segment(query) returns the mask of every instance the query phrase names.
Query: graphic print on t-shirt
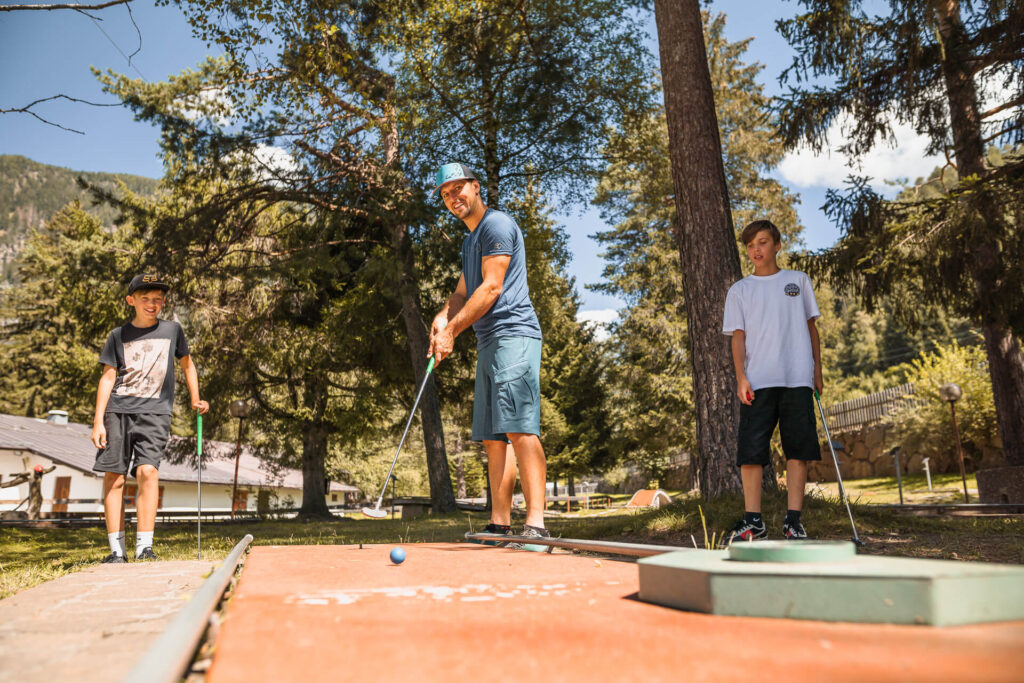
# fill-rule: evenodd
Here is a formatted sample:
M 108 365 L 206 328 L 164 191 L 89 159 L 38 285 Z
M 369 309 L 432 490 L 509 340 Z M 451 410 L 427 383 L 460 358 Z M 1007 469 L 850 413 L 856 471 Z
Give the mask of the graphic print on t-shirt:
M 125 373 L 116 391 L 118 395 L 142 398 L 160 398 L 166 374 L 171 339 L 140 339 L 124 343 L 124 351 Z

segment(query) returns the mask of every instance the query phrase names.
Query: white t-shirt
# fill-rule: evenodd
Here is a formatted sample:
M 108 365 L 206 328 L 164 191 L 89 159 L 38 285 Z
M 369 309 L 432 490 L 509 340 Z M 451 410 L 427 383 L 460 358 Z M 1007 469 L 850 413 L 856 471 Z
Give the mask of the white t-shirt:
M 813 387 L 814 363 L 810 334 L 807 322 L 820 316 L 810 280 L 804 272 L 783 269 L 770 276 L 748 276 L 732 285 L 727 294 L 724 313 L 723 334 L 730 335 L 737 330 L 745 331 L 745 372 L 753 390 L 771 387 Z

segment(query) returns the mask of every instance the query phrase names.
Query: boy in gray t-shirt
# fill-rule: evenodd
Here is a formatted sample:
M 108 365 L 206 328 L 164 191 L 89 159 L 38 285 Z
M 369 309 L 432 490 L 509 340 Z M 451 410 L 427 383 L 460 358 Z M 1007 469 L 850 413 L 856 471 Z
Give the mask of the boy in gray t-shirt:
M 131 280 L 126 300 L 136 313 L 130 322 L 110 332 L 99 359 L 103 369 L 98 388 L 92 440 L 98 451 L 93 471 L 104 472 L 103 496 L 110 554 L 102 562 L 107 563 L 126 562 L 124 511 L 125 480 L 129 473 L 135 476 L 138 484 L 136 502 L 137 518 L 136 559 L 157 559 L 152 549 L 155 520 L 159 496 L 158 469 L 169 437 L 174 391 L 174 358 L 179 359 L 190 392 L 192 408 L 201 413 L 208 412 L 208 403 L 200 399 L 197 375 L 182 328 L 178 323 L 157 319 L 170 287 L 153 274 L 141 274 Z
M 782 531 L 785 539 L 807 539 L 801 519 L 802 502 L 807 476 L 807 461 L 821 460 L 814 410 L 814 391 L 823 389 L 819 339 L 815 321 L 820 315 L 809 278 L 803 272 L 780 269 L 775 258 L 781 247 L 781 235 L 777 227 L 768 220 L 758 220 L 744 228 L 742 238 L 755 269 L 753 274 L 735 283 L 727 293 L 722 333 L 732 336 L 731 345 L 737 381 L 737 392 L 741 402 L 737 458 L 744 490 L 745 514 L 722 539 L 725 545 L 738 540 L 751 540 L 768 536 L 761 514 L 762 467 L 769 464 L 771 435 L 778 424 L 786 461 L 788 508 Z

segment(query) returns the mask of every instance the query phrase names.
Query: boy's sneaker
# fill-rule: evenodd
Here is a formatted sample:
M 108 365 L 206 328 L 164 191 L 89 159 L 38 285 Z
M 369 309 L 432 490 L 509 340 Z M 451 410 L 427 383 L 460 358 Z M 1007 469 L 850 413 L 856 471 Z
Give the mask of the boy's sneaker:
M 125 557 L 117 553 L 112 552 L 100 562 L 105 564 L 112 563 L 126 563 L 127 561 Z
M 512 549 L 536 552 L 548 552 L 552 549 L 550 546 L 535 544 L 514 542 L 507 544 L 508 548 Z M 545 528 L 528 525 L 524 525 L 523 531 L 519 535 L 523 537 L 536 538 L 550 538 L 550 532 Z
M 786 540 L 806 540 L 809 538 L 804 527 L 800 521 L 793 522 L 788 519 L 786 519 L 783 526 L 783 535 Z
M 137 555 L 136 560 L 158 560 L 158 558 L 153 551 L 151 547 L 146 547 Z
M 508 536 L 513 534 L 512 528 L 510 526 L 488 523 L 480 533 L 496 534 Z M 484 545 L 497 546 L 506 544 L 503 542 L 486 540 L 488 541 L 482 541 L 468 538 L 471 532 L 466 532 L 467 540 L 471 542 L 480 543 Z
M 767 531 L 763 521 L 758 525 L 748 521 L 744 518 L 739 520 L 723 537 L 719 547 L 724 548 L 735 542 L 746 541 L 750 541 L 767 537 Z

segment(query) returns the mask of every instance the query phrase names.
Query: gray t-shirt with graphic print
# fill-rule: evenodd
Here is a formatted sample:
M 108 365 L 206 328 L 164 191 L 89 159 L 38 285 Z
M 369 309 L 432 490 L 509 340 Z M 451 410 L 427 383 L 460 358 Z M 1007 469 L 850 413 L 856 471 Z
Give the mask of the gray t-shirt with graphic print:
M 171 414 L 174 394 L 174 360 L 189 355 L 189 347 L 182 328 L 177 322 L 159 320 L 156 325 L 146 328 L 136 327 L 130 323 L 114 329 L 109 335 L 99 358 L 100 363 L 114 367 L 117 372 L 117 378 L 106 409 L 107 413 L 150 414 Z

